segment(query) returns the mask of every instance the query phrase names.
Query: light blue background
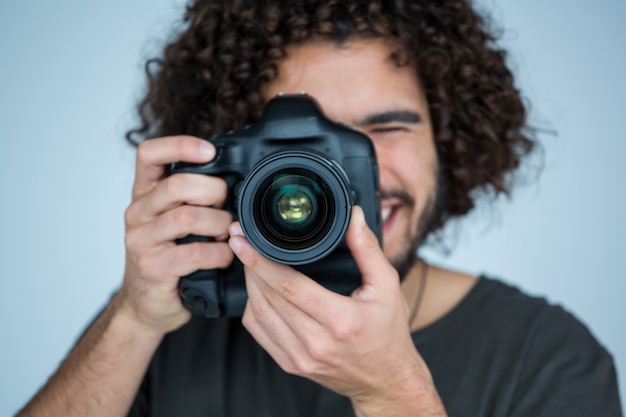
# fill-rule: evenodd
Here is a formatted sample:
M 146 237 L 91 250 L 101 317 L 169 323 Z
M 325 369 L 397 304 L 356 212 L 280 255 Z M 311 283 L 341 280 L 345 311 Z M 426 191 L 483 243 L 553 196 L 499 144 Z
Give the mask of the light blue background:
M 181 12 L 182 0 L 151 0 L 88 2 L 73 0 L 23 2 L 2 0 L 0 15 L 0 415 L 12 415 L 36 392 L 58 365 L 88 321 L 101 308 L 119 284 L 123 271 L 123 211 L 129 202 L 135 152 L 124 143 L 123 134 L 132 123 L 133 107 L 143 87 L 142 58 L 156 50 Z M 455 253 L 447 258 L 428 250 L 429 259 L 473 273 L 485 272 L 502 277 L 533 294 L 546 296 L 553 302 L 563 304 L 586 324 L 615 357 L 623 387 L 626 376 L 626 285 L 622 266 L 626 259 L 625 137 L 623 133 L 626 91 L 626 2 L 619 0 L 579 1 L 515 0 L 484 0 L 506 31 L 503 43 L 512 49 L 511 58 L 523 91 L 532 103 L 532 120 L 536 125 L 557 131 L 557 135 L 543 135 L 547 166 L 537 184 L 519 189 L 512 202 L 500 201 L 496 209 L 484 209 L 450 232 L 457 233 Z

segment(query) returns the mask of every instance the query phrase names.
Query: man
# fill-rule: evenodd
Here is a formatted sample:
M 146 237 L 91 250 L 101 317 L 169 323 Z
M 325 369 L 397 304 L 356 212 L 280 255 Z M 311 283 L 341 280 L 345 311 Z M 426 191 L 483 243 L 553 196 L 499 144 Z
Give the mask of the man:
M 527 133 L 525 110 L 506 62 L 484 22 L 465 1 L 372 2 L 250 1 L 193 1 L 186 12 L 187 26 L 166 48 L 163 58 L 152 62 L 148 92 L 140 108 L 142 126 L 133 133 L 150 139 L 139 144 L 133 200 L 126 212 L 126 269 L 123 285 L 45 387 L 20 415 L 242 416 L 246 415 L 471 416 L 621 416 L 612 359 L 581 325 L 565 312 L 486 277 L 473 277 L 428 265 L 415 257 L 419 245 L 451 219 L 471 211 L 477 191 L 509 192 L 513 172 L 535 145 Z M 222 209 L 229 190 L 222 178 L 190 174 L 165 175 L 172 162 L 209 163 L 215 156 L 214 146 L 199 138 L 241 127 L 257 120 L 264 103 L 277 94 L 305 91 L 315 98 L 328 118 L 351 126 L 369 136 L 376 150 L 382 191 L 383 249 L 365 223 L 361 209 L 355 206 L 346 241 L 362 273 L 362 286 L 348 298 L 327 290 L 291 268 L 265 259 L 250 246 L 230 213 Z M 192 316 L 181 304 L 176 286 L 180 277 L 199 269 L 225 268 L 236 257 L 245 265 L 248 300 L 243 319 L 209 320 Z M 177 245 L 176 239 L 191 234 L 214 237 L 216 241 Z

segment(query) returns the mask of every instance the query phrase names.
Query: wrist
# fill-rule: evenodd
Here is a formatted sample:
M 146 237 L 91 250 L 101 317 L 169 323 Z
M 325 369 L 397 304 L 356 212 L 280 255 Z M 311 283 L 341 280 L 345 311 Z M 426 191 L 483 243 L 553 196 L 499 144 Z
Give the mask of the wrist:
M 394 417 L 407 416 L 442 417 L 447 415 L 428 370 L 424 370 L 422 366 L 414 366 L 413 369 L 387 383 L 375 392 L 365 395 L 356 396 L 351 399 L 354 410 L 357 417 Z
M 168 333 L 177 329 L 189 321 L 191 314 L 182 304 L 177 294 L 164 296 L 160 295 L 138 295 L 138 291 L 129 290 L 124 284 L 113 298 L 111 305 L 114 315 L 121 326 L 129 327 L 143 336 L 153 338 L 162 338 Z
M 140 315 L 136 313 L 127 300 L 124 295 L 123 287 L 114 297 L 109 307 L 110 311 L 108 313 L 110 318 L 109 327 L 110 331 L 123 335 L 127 335 L 136 340 L 144 340 L 149 343 L 151 341 L 158 345 L 168 331 L 166 328 L 152 325 L 141 319 Z

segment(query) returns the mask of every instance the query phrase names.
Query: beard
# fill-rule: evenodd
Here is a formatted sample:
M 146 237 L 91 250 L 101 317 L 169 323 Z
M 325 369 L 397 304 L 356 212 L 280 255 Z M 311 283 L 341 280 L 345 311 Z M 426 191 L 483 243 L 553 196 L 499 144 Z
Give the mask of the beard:
M 402 282 L 419 259 L 417 255 L 418 249 L 423 243 L 427 236 L 432 225 L 438 217 L 439 204 L 441 195 L 439 186 L 428 197 L 423 211 L 420 216 L 416 230 L 407 230 L 403 240 L 407 243 L 406 247 L 401 253 L 390 259 L 390 263 L 397 271 Z M 409 210 L 415 210 L 415 199 L 403 190 L 393 190 L 386 192 L 382 192 L 382 198 L 393 198 L 401 200 Z

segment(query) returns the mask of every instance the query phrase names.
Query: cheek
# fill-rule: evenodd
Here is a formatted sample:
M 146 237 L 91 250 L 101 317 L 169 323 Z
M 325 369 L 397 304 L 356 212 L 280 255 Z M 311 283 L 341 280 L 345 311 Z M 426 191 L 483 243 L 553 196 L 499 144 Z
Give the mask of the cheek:
M 425 192 L 429 193 L 430 189 L 434 188 L 436 182 L 437 162 L 435 152 L 427 147 L 415 146 L 393 147 L 376 146 L 376 151 L 380 169 L 381 185 L 384 187 L 399 187 L 408 191 L 412 194 L 417 193 L 421 194 Z

